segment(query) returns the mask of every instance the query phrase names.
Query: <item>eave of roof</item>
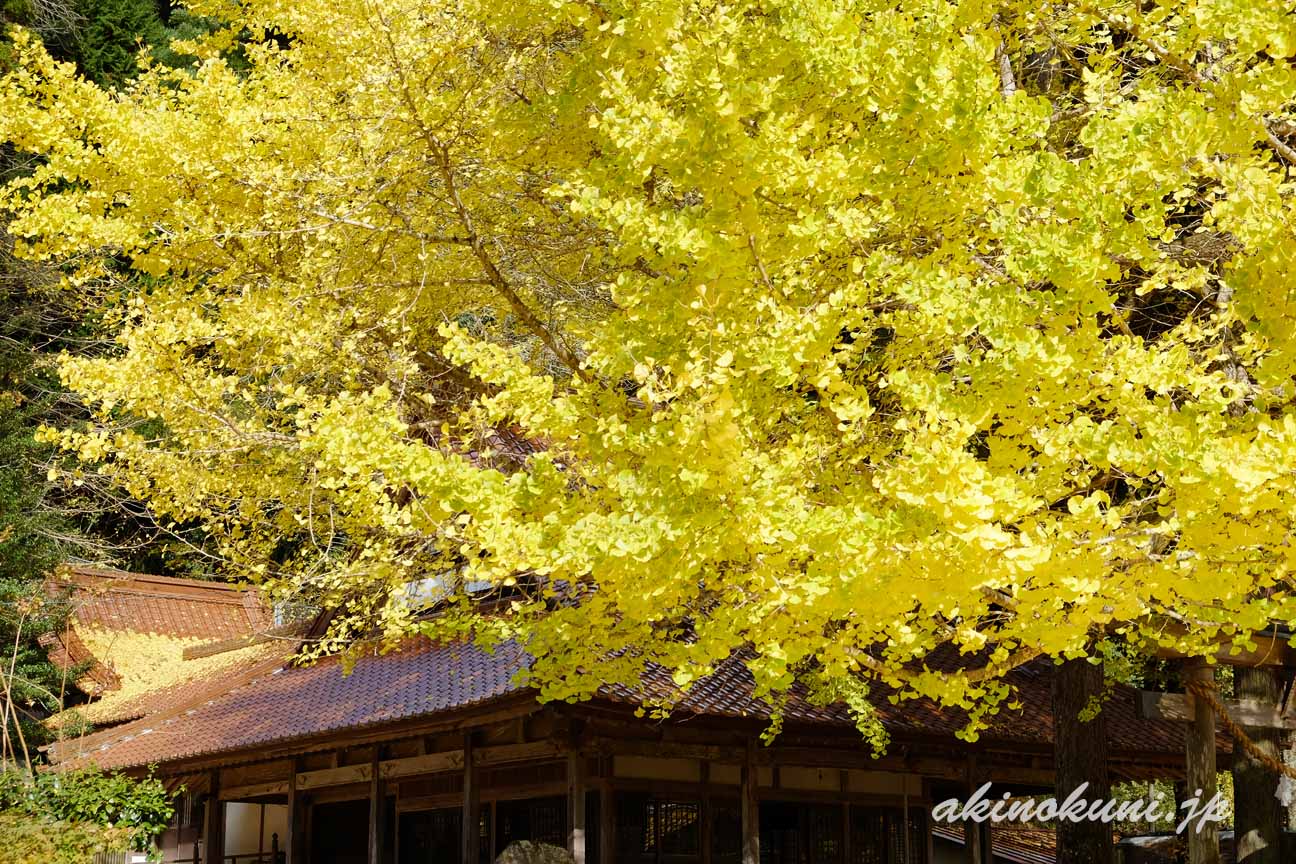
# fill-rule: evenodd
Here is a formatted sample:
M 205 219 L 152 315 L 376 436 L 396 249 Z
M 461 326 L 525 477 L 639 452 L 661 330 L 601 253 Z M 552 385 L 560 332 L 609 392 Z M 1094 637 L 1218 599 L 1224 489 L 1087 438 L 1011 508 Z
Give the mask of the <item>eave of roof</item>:
M 335 658 L 306 667 L 268 666 L 250 678 L 218 684 L 166 716 L 152 715 L 82 741 L 63 744 L 55 758 L 81 757 L 107 768 L 127 768 L 265 748 L 343 732 L 453 715 L 505 697 L 536 698 L 516 682 L 529 660 L 518 647 L 508 642 L 491 653 L 469 643 L 433 643 L 421 640 L 407 650 L 360 659 L 346 677 Z M 667 670 L 651 667 L 637 689 L 608 685 L 597 696 L 606 702 L 636 707 L 646 702 L 672 702 L 676 715 L 769 722 L 770 707 L 752 696 L 752 678 L 740 658 L 732 658 L 684 694 L 675 687 Z M 1011 674 L 1023 708 L 999 714 L 980 738 L 982 746 L 1043 750 L 1052 746 L 1051 685 L 1046 673 L 1026 667 Z M 1163 765 L 1184 753 L 1183 730 L 1175 723 L 1139 719 L 1131 692 L 1120 689 L 1106 705 L 1113 757 Z M 881 692 L 873 699 L 879 718 L 897 740 L 939 740 L 953 745 L 967 715 L 916 700 L 893 705 Z M 841 731 L 853 728 L 855 721 L 844 705 L 816 705 L 794 689 L 783 709 L 786 723 Z M 1227 752 L 1228 739 L 1220 738 L 1220 747 Z

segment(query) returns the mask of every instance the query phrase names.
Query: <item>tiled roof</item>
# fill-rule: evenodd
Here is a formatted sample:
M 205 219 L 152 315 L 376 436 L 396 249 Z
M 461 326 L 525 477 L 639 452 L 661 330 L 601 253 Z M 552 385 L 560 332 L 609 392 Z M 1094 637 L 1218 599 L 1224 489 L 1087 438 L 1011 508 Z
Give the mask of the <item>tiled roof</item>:
M 39 644 L 46 649 L 49 660 L 60 668 L 66 670 L 86 663 L 86 671 L 76 683 L 79 688 L 89 695 L 100 695 L 106 692 L 120 689 L 121 682 L 116 673 L 99 661 L 70 626 L 61 631 L 42 634 L 38 639 Z
M 96 724 L 113 724 L 135 719 L 205 690 L 228 669 L 234 672 L 268 659 L 282 660 L 287 653 L 282 644 L 254 647 L 248 639 L 270 627 L 272 617 L 256 592 L 219 582 L 153 576 L 85 566 L 65 566 L 46 584 L 49 594 L 67 598 L 71 606 L 68 627 L 45 640 L 50 660 L 65 667 L 89 662 L 89 671 L 77 685 L 95 700 L 50 719 L 50 727 L 57 728 L 72 716 Z M 185 652 L 214 645 L 224 646 L 188 660 Z
M 241 636 L 269 625 L 269 615 L 254 593 L 226 583 L 144 575 L 102 568 L 72 566 L 61 569 L 49 585 L 51 592 L 70 591 L 75 622 L 81 625 L 215 640 Z
M 981 734 L 982 741 L 1046 745 L 1052 741 L 1052 666 L 1048 660 L 1038 660 L 1010 672 L 1006 680 L 1015 689 L 1020 708 L 1003 707 Z M 1103 707 L 1110 755 L 1159 753 L 1180 755 L 1184 752 L 1183 724 L 1140 718 L 1133 688 L 1117 685 Z M 700 681 L 677 703 L 681 711 L 710 715 L 768 718 L 769 706 L 751 698 L 752 678 L 740 659 L 732 658 L 719 667 L 716 674 Z M 960 709 L 942 708 L 926 699 L 906 700 L 892 705 L 889 691 L 877 689 L 870 699 L 879 717 L 891 731 L 913 737 L 953 738 L 968 722 L 968 713 Z M 807 701 L 804 690 L 795 687 L 785 708 L 787 720 L 854 726 L 854 721 L 844 704 L 820 706 Z M 640 702 L 644 694 L 662 697 L 677 692 L 666 669 L 650 669 L 639 694 L 622 687 L 609 688 L 605 696 L 627 702 Z M 1221 733 L 1216 743 L 1221 751 L 1230 752 L 1231 740 Z M 937 657 L 938 661 L 953 662 L 947 657 Z
M 1055 830 L 1050 829 L 1025 827 L 1000 824 L 991 829 L 991 844 L 996 863 L 1001 860 L 1013 864 L 1055 864 L 1057 855 Z M 932 832 L 935 837 L 962 845 L 966 839 L 961 826 L 932 825 Z
M 1120 860 L 1132 864 L 1174 864 L 1185 859 L 1187 842 L 1186 835 L 1179 835 L 1164 833 L 1125 837 L 1117 846 Z M 1234 864 L 1238 860 L 1236 856 L 1235 830 L 1224 829 L 1219 832 L 1220 864 Z M 1279 860 L 1286 862 L 1296 860 L 1296 832 L 1285 828 L 1280 838 Z
M 422 640 L 403 651 L 359 660 L 348 677 L 333 659 L 309 667 L 282 667 L 220 693 L 213 692 L 185 709 L 148 717 L 64 748 L 59 758 L 73 758 L 76 751 L 102 767 L 130 767 L 299 741 L 323 734 L 442 714 L 525 692 L 514 681 L 528 658 L 510 642 L 490 654 L 470 644 L 432 644 Z M 1051 692 L 1047 665 L 1011 673 L 1024 709 L 1002 713 L 980 740 L 987 743 L 1048 745 L 1051 740 Z M 1132 691 L 1120 687 L 1105 708 L 1113 757 L 1151 755 L 1174 758 L 1184 752 L 1183 732 L 1177 724 L 1140 719 L 1136 716 Z M 741 660 L 731 660 L 675 702 L 676 713 L 767 720 L 769 708 L 751 696 L 752 679 Z M 951 741 L 967 717 L 959 712 L 939 711 L 929 703 L 909 701 L 894 705 L 880 692 L 873 701 L 884 724 L 895 738 L 932 737 Z M 855 723 L 843 705 L 817 706 L 795 691 L 784 706 L 786 723 L 850 728 Z M 612 686 L 599 695 L 603 700 L 632 704 L 674 693 L 669 675 L 662 669 L 650 669 L 639 692 Z
M 470 644 L 441 645 L 420 641 L 418 646 L 402 652 L 358 660 L 351 674 L 346 676 L 335 658 L 304 667 L 278 666 L 250 682 L 163 716 L 152 716 L 79 742 L 66 741 L 57 757 L 66 760 L 80 755 L 104 768 L 137 766 L 291 741 L 342 730 L 355 729 L 475 706 L 519 691 L 512 679 L 524 660 L 516 647 L 506 644 L 492 654 Z

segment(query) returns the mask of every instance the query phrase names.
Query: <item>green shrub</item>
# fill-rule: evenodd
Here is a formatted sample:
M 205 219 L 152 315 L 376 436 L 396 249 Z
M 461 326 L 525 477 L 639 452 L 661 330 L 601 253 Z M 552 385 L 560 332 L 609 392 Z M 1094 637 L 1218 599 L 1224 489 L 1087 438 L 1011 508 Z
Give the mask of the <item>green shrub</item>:
M 91 769 L 63 772 L 45 772 L 32 776 L 13 770 L 0 771 L 0 812 L 10 818 L 9 826 L 17 832 L 21 826 L 59 826 L 60 831 L 82 832 L 90 839 L 121 836 L 142 849 L 167 826 L 173 811 L 172 797 L 158 780 L 151 777 L 141 780 L 118 774 L 107 774 Z M 113 829 L 107 835 L 95 829 Z
M 113 828 L 94 824 L 61 822 L 42 818 L 16 810 L 0 810 L 0 864 L 89 864 L 97 852 L 123 852 L 132 849 L 131 831 L 123 828 Z

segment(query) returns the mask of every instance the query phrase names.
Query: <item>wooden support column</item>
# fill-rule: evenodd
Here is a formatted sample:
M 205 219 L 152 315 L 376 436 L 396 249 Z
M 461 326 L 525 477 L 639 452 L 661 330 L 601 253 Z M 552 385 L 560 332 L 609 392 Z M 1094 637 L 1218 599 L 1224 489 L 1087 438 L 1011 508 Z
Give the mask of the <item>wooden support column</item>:
M 209 792 L 205 802 L 203 837 L 202 864 L 222 864 L 224 857 L 224 824 L 225 808 L 219 794 L 219 770 L 211 772 Z
M 610 780 L 605 779 L 610 770 L 609 768 L 603 772 L 605 778 L 600 783 L 599 832 L 600 853 L 599 858 L 600 864 L 614 864 L 616 856 L 615 815 L 615 806 L 614 791 Z M 605 761 L 610 765 L 611 759 Z
M 1214 709 L 1202 699 L 1193 699 L 1193 722 L 1187 727 L 1186 744 L 1187 792 L 1191 798 L 1200 789 L 1199 806 L 1203 806 L 1216 794 L 1216 750 Z M 1206 820 L 1198 831 L 1196 823 L 1186 829 L 1189 853 L 1189 864 L 1221 864 L 1217 824 Z M 1186 688 L 1190 682 L 1203 682 L 1214 685 L 1214 669 L 1203 660 L 1184 661 L 1182 675 Z
M 741 777 L 742 864 L 759 864 L 760 854 L 759 825 L 759 776 L 756 762 L 754 742 L 748 742 L 745 761 L 742 768 Z
M 301 848 L 301 840 L 298 836 L 298 828 L 302 818 L 302 806 L 301 795 L 297 795 L 297 760 L 293 759 L 288 762 L 288 818 L 285 822 L 289 824 L 284 837 L 284 861 L 288 864 L 298 864 L 297 857 Z M 279 864 L 279 860 L 274 863 Z
M 841 806 L 843 831 L 842 840 L 842 847 L 843 851 L 842 860 L 846 862 L 853 862 L 852 845 L 853 841 L 851 819 L 851 804 L 847 801 L 843 801 Z M 841 788 L 844 795 L 848 790 L 845 780 L 846 772 L 842 771 L 843 779 Z
M 480 806 L 477 774 L 474 757 L 472 732 L 464 732 L 463 747 L 463 795 L 461 829 L 461 864 L 478 864 L 480 823 Z
M 298 788 L 297 779 L 297 763 L 295 759 L 290 762 L 290 774 L 287 793 L 287 827 L 284 847 L 286 864 L 305 864 L 305 832 L 307 800 Z
M 712 860 L 713 835 L 713 817 L 711 797 L 710 774 L 710 763 L 702 759 L 700 763 L 702 790 L 700 805 L 700 820 L 701 864 L 711 864 Z
M 1239 741 L 1234 740 L 1232 769 L 1234 797 L 1236 857 L 1239 864 L 1280 864 L 1282 808 L 1275 794 L 1280 774 L 1246 751 Z M 1273 668 L 1239 667 L 1234 669 L 1236 697 L 1242 702 L 1281 710 L 1282 689 L 1278 674 Z M 1270 727 L 1243 726 L 1242 731 L 1263 753 L 1281 763 L 1280 730 Z
M 586 777 L 584 756 L 574 750 L 568 754 L 567 765 L 568 793 L 568 838 L 567 847 L 574 864 L 586 864 Z
M 988 821 L 981 824 L 967 819 L 963 822 L 964 834 L 964 861 L 968 864 L 992 864 L 993 860 L 991 833 L 993 824 Z
M 386 825 L 385 786 L 380 776 L 380 747 L 376 746 L 371 766 L 371 772 L 369 794 L 369 825 L 368 848 L 368 864 L 382 864 L 385 839 L 384 834 Z
M 1055 794 L 1058 802 L 1064 801 L 1084 784 L 1088 784 L 1081 797 L 1089 801 L 1110 799 L 1105 711 L 1086 721 L 1081 718 L 1093 700 L 1102 699 L 1104 688 L 1102 667 L 1080 659 L 1071 659 L 1053 667 L 1052 695 L 1055 777 Z M 1082 821 L 1058 820 L 1056 826 L 1057 864 L 1113 864 L 1115 853 L 1111 825 L 1098 821 Z

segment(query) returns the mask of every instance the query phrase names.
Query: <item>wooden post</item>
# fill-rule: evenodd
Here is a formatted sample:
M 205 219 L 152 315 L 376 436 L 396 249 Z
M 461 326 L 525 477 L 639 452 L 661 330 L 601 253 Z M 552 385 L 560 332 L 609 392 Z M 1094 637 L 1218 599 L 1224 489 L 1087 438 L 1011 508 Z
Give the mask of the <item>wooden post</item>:
M 853 839 L 852 832 L 850 803 L 847 801 L 842 801 L 842 823 L 843 827 L 842 842 L 842 847 L 843 851 L 842 860 L 849 863 L 853 861 L 852 852 Z M 844 782 L 842 788 L 844 794 L 847 790 Z
M 219 795 L 219 771 L 212 771 L 209 792 L 205 805 L 203 836 L 203 864 L 222 864 L 224 857 L 224 821 L 225 809 Z
M 902 814 L 903 848 L 904 864 L 911 864 L 912 860 L 911 843 L 911 833 L 909 823 L 909 803 L 908 778 L 906 775 L 903 779 L 904 786 Z
M 963 861 L 967 864 L 991 864 L 993 858 L 986 858 L 985 851 L 990 845 L 987 841 L 987 836 L 989 829 L 989 823 L 979 823 L 969 820 L 963 821 L 964 839 Z
M 600 793 L 601 797 L 599 811 L 600 822 L 599 831 L 600 854 L 599 859 L 600 864 L 614 864 L 616 857 L 615 816 L 615 807 L 614 792 L 610 780 L 605 779 L 600 782 Z M 609 773 L 610 769 L 604 772 L 605 776 Z
M 1216 751 L 1214 710 L 1205 700 L 1193 699 L 1194 719 L 1187 729 L 1186 742 L 1187 793 L 1191 798 L 1200 789 L 1199 806 L 1204 806 L 1216 793 Z M 1189 864 L 1220 864 L 1218 837 L 1218 827 L 1215 822 L 1205 821 L 1198 830 L 1196 823 L 1186 829 L 1189 853 Z M 1214 683 L 1214 668 L 1202 660 L 1184 661 L 1182 675 L 1186 688 L 1192 682 Z
M 1090 802 L 1110 797 L 1105 716 L 1103 710 L 1087 722 L 1080 717 L 1091 706 L 1091 702 L 1102 697 L 1104 687 L 1102 667 L 1080 659 L 1071 659 L 1053 667 L 1052 698 L 1056 800 L 1060 803 L 1083 785 L 1088 784 L 1082 797 Z M 1056 823 L 1057 864 L 1113 864 L 1115 852 L 1111 825 L 1099 821 L 1072 821 L 1059 819 Z
M 304 824 L 304 802 L 297 788 L 297 764 L 294 758 L 290 763 L 290 772 L 287 795 L 287 830 L 285 840 L 285 864 L 304 864 L 304 845 L 302 828 Z
M 711 802 L 710 763 L 703 759 L 700 765 L 702 789 L 700 804 L 700 822 L 701 864 L 712 864 L 713 830 L 713 815 Z
M 568 840 L 567 847 L 574 864 L 586 864 L 586 783 L 584 758 L 577 750 L 568 753 L 567 766 L 568 790 Z
M 962 859 L 965 864 L 991 864 L 982 857 L 983 840 L 981 830 L 982 824 L 971 820 L 962 821 L 964 838 Z M 978 775 L 976 753 L 969 753 L 965 767 L 965 778 L 966 794 L 969 799 L 977 787 Z
M 463 745 L 463 795 L 461 827 L 461 864 L 478 864 L 479 853 L 480 815 L 479 791 L 474 757 L 472 732 L 464 732 Z
M 1232 772 L 1234 786 L 1236 859 L 1241 864 L 1280 864 L 1280 853 L 1282 808 L 1275 794 L 1280 775 L 1251 755 L 1235 739 Z M 1271 668 L 1238 666 L 1234 669 L 1236 697 L 1240 700 L 1281 709 L 1282 688 L 1277 673 Z M 1280 732 L 1277 728 L 1243 726 L 1242 731 L 1267 755 L 1281 763 Z
M 754 742 L 748 741 L 746 758 L 742 768 L 741 783 L 742 864 L 759 864 L 760 854 L 759 827 L 759 776 L 756 763 Z
M 380 776 L 380 762 L 381 748 L 376 746 L 371 765 L 369 813 L 368 864 L 382 864 L 384 843 L 385 821 L 385 788 Z

